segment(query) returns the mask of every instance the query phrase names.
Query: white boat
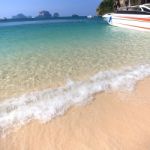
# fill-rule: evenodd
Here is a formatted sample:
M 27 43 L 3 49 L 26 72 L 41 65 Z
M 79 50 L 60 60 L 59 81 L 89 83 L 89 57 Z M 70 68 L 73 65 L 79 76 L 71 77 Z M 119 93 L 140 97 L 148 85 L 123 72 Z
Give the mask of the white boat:
M 88 19 L 92 19 L 94 17 L 92 15 L 88 15 L 87 17 Z
M 114 13 L 105 14 L 104 17 L 103 15 L 104 20 L 108 22 L 108 24 L 115 26 L 123 27 L 133 29 L 148 31 L 150 31 L 150 4 L 145 4 L 141 5 L 128 7 L 127 8 L 125 7 L 120 10 L 118 10 Z

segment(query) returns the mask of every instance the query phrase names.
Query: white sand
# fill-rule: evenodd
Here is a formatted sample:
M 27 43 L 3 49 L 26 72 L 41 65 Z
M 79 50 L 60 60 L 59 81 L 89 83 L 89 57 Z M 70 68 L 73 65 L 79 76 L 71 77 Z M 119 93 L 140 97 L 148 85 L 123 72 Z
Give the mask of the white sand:
M 0 150 L 146 150 L 150 149 L 150 79 L 146 79 L 140 82 L 134 92 L 130 93 L 122 93 L 114 92 L 97 94 L 94 101 L 89 104 L 85 106 L 78 106 L 71 109 L 63 116 L 57 118 L 45 124 L 41 124 L 35 121 L 25 126 L 16 132 L 9 135 L 6 138 L 0 139 Z

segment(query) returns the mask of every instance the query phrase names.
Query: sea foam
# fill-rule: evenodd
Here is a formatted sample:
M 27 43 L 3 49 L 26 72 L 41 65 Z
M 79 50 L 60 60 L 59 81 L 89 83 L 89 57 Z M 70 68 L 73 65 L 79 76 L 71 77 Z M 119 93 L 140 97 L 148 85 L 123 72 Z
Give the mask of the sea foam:
M 85 81 L 80 81 L 76 82 L 69 80 L 64 87 L 60 87 L 56 89 L 49 89 L 45 90 L 22 95 L 22 96 L 9 99 L 4 101 L 0 103 L 0 135 L 3 136 L 7 134 L 10 129 L 18 128 L 34 119 L 34 120 L 38 120 L 44 123 L 58 116 L 63 115 L 66 110 L 72 106 L 79 104 L 85 103 L 92 99 L 93 94 L 110 90 L 133 90 L 135 85 L 137 81 L 141 80 L 150 75 L 150 65 L 138 65 L 140 66 L 131 67 L 120 70 L 115 71 L 115 70 L 100 72 L 92 77 Z

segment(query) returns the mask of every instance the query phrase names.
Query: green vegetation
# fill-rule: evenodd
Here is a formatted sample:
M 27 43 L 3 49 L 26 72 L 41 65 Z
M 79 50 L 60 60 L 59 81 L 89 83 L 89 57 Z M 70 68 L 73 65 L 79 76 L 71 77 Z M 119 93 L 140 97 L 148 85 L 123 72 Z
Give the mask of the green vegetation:
M 129 2 L 129 0 L 122 0 L 123 1 L 119 0 L 103 0 L 98 7 L 96 11 L 97 11 L 97 15 L 102 15 L 106 13 L 109 13 L 114 11 L 114 3 L 119 4 L 119 5 L 116 6 L 118 7 L 122 6 L 121 7 L 125 6 L 125 1 L 127 1 L 128 4 Z M 148 0 L 130 0 L 130 4 L 131 6 L 138 5 L 148 2 Z
M 131 5 L 138 5 L 142 3 L 145 3 L 143 0 L 130 0 Z M 142 1 L 143 1 L 144 2 L 142 2 Z
M 98 7 L 97 10 L 96 10 L 98 15 L 102 15 L 106 13 L 112 12 L 114 8 L 113 7 L 114 1 L 112 0 L 103 0 Z

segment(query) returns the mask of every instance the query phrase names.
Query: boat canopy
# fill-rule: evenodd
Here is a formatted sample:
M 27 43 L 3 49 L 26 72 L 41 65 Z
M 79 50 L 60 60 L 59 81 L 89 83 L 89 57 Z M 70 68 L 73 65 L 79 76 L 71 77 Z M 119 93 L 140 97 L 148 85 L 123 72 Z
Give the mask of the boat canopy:
M 139 5 L 139 6 L 141 10 L 142 11 L 146 12 L 150 12 L 150 4 L 142 4 L 144 5 Z
M 140 13 L 138 12 L 145 13 L 150 13 L 150 4 L 142 4 L 144 5 L 139 5 L 124 7 L 120 7 L 122 8 L 118 9 L 119 13 L 121 11 L 125 11 L 133 13 L 132 12 Z

